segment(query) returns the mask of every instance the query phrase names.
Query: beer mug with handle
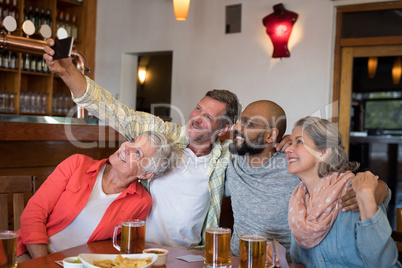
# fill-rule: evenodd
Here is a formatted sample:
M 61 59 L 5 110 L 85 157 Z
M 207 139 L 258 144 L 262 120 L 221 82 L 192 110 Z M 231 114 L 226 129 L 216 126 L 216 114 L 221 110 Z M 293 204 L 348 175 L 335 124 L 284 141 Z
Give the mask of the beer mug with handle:
M 137 219 L 126 219 L 122 223 L 115 226 L 113 237 L 113 246 L 123 254 L 130 254 L 141 253 L 145 248 L 145 221 Z M 117 236 L 119 232 L 118 229 L 121 229 L 121 244 L 120 247 L 117 243 Z
M 239 268 L 256 268 L 275 267 L 275 263 L 276 257 L 275 250 L 271 241 L 267 241 L 266 237 L 255 235 L 242 235 L 239 242 L 240 252 L 240 263 Z M 266 261 L 267 253 L 267 246 L 271 254 L 269 254 L 273 261 Z

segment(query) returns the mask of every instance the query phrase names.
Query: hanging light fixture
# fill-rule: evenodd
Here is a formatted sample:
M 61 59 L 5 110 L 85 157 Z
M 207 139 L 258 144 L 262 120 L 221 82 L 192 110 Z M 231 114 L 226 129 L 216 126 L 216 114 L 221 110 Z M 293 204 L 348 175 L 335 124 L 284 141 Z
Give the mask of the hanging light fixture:
M 298 18 L 298 14 L 294 12 L 285 9 L 282 3 L 273 6 L 274 13 L 267 15 L 263 20 L 263 24 L 266 28 L 266 32 L 270 38 L 274 47 L 274 49 L 272 57 L 275 58 L 290 57 L 290 53 L 288 49 L 288 43 L 292 30 L 294 24 Z
M 186 20 L 189 8 L 190 2 L 190 0 L 173 0 L 174 13 L 175 13 L 176 20 L 182 21 Z
M 399 56 L 395 57 L 395 58 L 392 70 L 392 76 L 393 84 L 398 85 L 400 81 L 402 73 L 402 66 L 401 57 Z
M 370 78 L 374 78 L 376 73 L 378 62 L 378 58 L 376 57 L 369 57 L 368 62 L 367 69 L 368 67 L 368 77 Z

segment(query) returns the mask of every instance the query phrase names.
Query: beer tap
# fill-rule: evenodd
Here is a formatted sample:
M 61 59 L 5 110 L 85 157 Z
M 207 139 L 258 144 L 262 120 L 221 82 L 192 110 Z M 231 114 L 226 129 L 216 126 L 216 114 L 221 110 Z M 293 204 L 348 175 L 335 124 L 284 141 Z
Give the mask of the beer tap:
M 15 31 L 17 27 L 17 24 L 15 18 L 11 16 L 7 16 L 3 21 L 3 25 L 6 30 L 7 30 L 8 34 L 11 34 L 11 32 Z M 11 62 L 11 51 L 9 51 L 8 56 L 8 62 Z

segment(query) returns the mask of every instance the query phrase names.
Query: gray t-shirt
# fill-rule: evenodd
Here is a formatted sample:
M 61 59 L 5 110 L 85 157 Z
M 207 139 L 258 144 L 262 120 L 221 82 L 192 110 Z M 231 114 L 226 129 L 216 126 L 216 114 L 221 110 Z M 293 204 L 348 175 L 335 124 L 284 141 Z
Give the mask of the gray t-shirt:
M 294 175 L 287 173 L 287 167 L 286 154 L 282 153 L 276 153 L 272 158 L 262 165 L 258 167 L 251 167 L 244 156 L 237 156 L 231 160 L 226 172 L 225 196 L 231 196 L 232 207 L 234 220 L 233 232 L 231 242 L 231 249 L 232 255 L 238 256 L 240 252 L 239 247 L 239 240 L 240 236 L 245 234 L 265 236 L 270 240 L 274 239 L 281 243 L 289 252 L 291 231 L 289 229 L 287 220 L 289 199 L 296 186 L 300 183 L 300 179 Z

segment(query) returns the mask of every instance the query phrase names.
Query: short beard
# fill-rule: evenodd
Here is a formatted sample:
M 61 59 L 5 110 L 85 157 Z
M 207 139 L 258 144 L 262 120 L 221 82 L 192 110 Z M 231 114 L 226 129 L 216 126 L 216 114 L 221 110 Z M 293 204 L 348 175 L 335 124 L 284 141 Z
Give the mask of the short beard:
M 229 146 L 229 149 L 230 153 L 242 156 L 245 155 L 255 155 L 259 154 L 263 152 L 265 148 L 264 143 L 264 136 L 265 132 L 258 134 L 258 136 L 253 140 L 248 141 L 245 139 L 244 141 L 241 145 L 237 146 L 236 145 L 234 140 Z

